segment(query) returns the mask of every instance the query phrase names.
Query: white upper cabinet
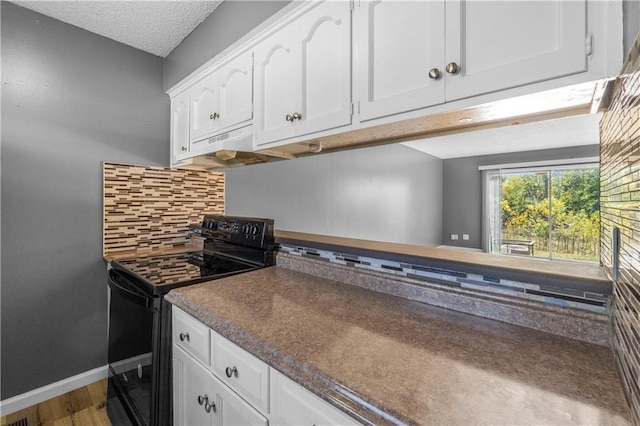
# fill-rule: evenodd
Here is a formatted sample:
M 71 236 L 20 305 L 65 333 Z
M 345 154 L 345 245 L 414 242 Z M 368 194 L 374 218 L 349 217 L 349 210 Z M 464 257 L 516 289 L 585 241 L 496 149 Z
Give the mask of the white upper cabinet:
M 327 1 L 319 3 L 260 43 L 255 49 L 256 67 L 256 118 L 256 143 L 260 145 L 351 124 L 351 10 L 349 1 Z
M 354 15 L 359 86 L 358 97 L 361 121 L 407 112 L 443 103 L 583 72 L 587 70 L 587 58 L 585 50 L 586 30 L 586 0 L 510 1 L 450 0 L 418 1 L 364 0 L 359 2 Z
M 214 133 L 218 127 L 216 119 L 219 112 L 219 94 L 218 89 L 217 74 L 211 74 L 189 90 L 190 106 L 190 140 L 192 143 L 203 139 L 206 135 Z
M 354 16 L 355 40 L 357 47 L 356 63 L 359 80 L 360 108 L 360 118 L 362 121 L 426 107 L 444 102 L 444 83 L 442 78 L 444 58 L 444 0 L 403 2 L 375 0 L 359 3 Z M 432 69 L 432 79 L 428 76 Z
M 586 33 L 586 0 L 506 1 L 481 1 L 447 0 L 446 5 L 446 64 L 442 65 L 446 71 L 446 101 L 454 100 L 587 71 L 587 59 L 585 49 Z
M 230 128 L 253 119 L 253 56 L 251 52 L 247 52 L 223 67 L 217 72 L 219 79 L 218 87 L 219 99 L 219 116 L 217 119 L 219 128 L 222 129 Z
M 172 149 L 171 154 L 171 161 L 174 162 L 182 157 L 188 156 L 189 146 L 189 116 L 188 93 L 184 92 L 179 95 L 171 99 L 171 145 Z
M 289 138 L 295 135 L 295 127 L 290 119 L 298 102 L 298 82 L 300 78 L 300 50 L 296 48 L 294 27 L 286 27 L 277 32 L 256 47 L 255 54 L 256 62 L 255 77 L 256 99 L 256 113 L 254 125 L 256 139 L 259 144 L 277 140 Z
M 614 77 L 622 66 L 622 3 L 618 0 L 306 0 L 292 2 L 247 37 L 227 49 L 222 57 L 216 58 L 170 90 L 172 125 L 172 163 L 215 150 L 209 138 L 253 124 L 253 150 L 261 150 L 294 143 L 316 142 L 338 133 L 371 127 L 534 93 Z
M 190 109 L 190 140 L 192 144 L 247 121 L 252 119 L 253 111 L 253 60 L 251 52 L 246 52 L 208 75 L 189 89 Z

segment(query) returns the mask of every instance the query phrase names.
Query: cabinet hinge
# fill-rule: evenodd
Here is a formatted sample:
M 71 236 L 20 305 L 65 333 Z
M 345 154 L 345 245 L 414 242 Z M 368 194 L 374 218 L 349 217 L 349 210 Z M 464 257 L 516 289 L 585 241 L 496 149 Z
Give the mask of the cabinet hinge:
M 350 0 L 350 10 L 353 11 L 355 7 L 355 0 Z
M 586 36 L 585 43 L 585 53 L 587 57 L 591 57 L 591 56 L 593 52 L 593 35 L 590 31 Z
M 354 104 L 352 101 L 351 106 L 351 116 L 355 115 L 354 114 Z
M 358 101 L 358 115 L 360 115 L 360 101 Z

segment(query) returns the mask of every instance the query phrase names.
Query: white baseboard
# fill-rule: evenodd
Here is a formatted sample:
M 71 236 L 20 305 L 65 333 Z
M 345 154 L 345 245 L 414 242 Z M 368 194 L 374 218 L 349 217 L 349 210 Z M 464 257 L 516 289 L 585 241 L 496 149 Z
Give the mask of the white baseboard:
M 103 379 L 107 378 L 107 365 L 94 369 L 30 391 L 2 401 L 0 401 L 0 415 L 4 416 L 45 401 Z

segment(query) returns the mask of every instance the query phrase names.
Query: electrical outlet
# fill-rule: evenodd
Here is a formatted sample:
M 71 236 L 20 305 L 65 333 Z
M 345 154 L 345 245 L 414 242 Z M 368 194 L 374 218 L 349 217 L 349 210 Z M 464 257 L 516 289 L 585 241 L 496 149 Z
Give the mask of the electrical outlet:
M 463 234 L 462 237 L 462 239 L 468 241 L 469 239 L 469 234 Z
M 459 238 L 458 239 L 458 234 L 451 234 L 450 236 L 451 240 L 458 240 Z

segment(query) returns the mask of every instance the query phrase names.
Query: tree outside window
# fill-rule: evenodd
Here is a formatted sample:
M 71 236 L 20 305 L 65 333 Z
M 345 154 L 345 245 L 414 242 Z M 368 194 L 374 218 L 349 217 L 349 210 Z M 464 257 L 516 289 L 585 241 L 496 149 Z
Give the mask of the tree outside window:
M 514 255 L 524 255 L 554 259 L 563 259 L 599 262 L 599 238 L 600 224 L 599 201 L 599 169 L 595 167 L 581 167 L 572 168 L 532 169 L 521 171 L 502 171 L 493 177 L 499 179 L 499 189 L 491 196 L 490 203 L 500 206 L 493 210 L 500 215 L 491 224 L 491 234 L 493 239 L 490 251 Z

